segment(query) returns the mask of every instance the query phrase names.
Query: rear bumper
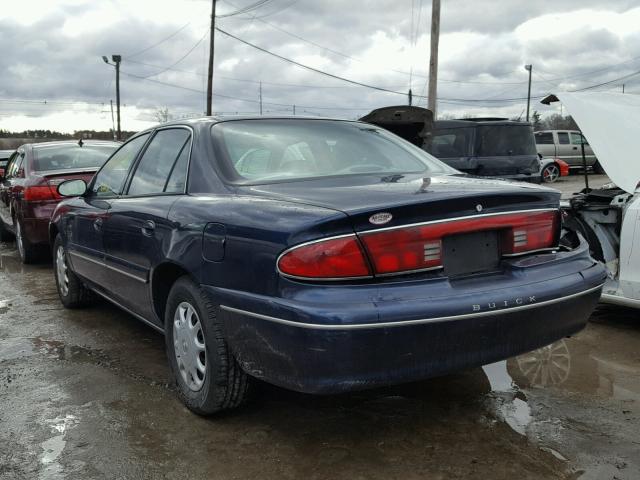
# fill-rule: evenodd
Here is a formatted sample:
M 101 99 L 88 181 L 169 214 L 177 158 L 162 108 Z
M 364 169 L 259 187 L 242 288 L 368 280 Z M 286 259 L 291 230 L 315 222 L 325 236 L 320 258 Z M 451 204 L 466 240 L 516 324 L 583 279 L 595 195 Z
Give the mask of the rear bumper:
M 428 281 L 378 285 L 376 294 L 371 296 L 371 289 L 351 289 L 348 303 L 339 286 L 331 293 L 307 294 L 296 299 L 265 297 L 204 286 L 218 302 L 231 350 L 246 372 L 273 384 L 308 393 L 332 393 L 418 380 L 500 360 L 543 346 L 582 329 L 598 300 L 605 277 L 604 268 L 590 259 L 583 248 L 581 252 L 572 252 L 571 257 L 523 268 L 511 275 L 493 281 L 470 279 L 453 282 L 442 280 L 446 285 Z M 558 268 L 566 274 L 558 276 Z

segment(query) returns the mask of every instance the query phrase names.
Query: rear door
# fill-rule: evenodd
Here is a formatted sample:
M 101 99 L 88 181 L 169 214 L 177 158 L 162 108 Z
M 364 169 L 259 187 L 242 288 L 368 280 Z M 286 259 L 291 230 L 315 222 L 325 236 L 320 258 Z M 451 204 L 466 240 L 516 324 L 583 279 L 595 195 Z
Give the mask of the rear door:
M 71 213 L 70 222 L 71 233 L 67 246 L 74 271 L 98 286 L 106 288 L 105 255 L 103 236 L 105 223 L 108 218 L 111 202 L 119 196 L 123 189 L 129 172 L 138 154 L 148 139 L 149 133 L 136 137 L 123 145 L 105 164 L 101 170 L 97 173 L 86 194 L 78 199 Z
M 557 157 L 569 164 L 572 167 L 579 167 L 582 163 L 581 156 L 578 156 L 577 147 L 571 143 L 568 131 L 556 131 L 557 142 L 556 146 L 557 152 Z
M 186 177 L 191 148 L 192 131 L 187 127 L 171 127 L 157 130 L 134 169 L 124 195 L 112 201 L 108 219 L 105 225 L 105 242 L 108 288 L 124 306 L 148 319 L 154 319 L 150 288 L 150 275 L 153 267 L 165 258 L 170 243 L 173 225 L 166 219 L 173 204 L 186 190 Z

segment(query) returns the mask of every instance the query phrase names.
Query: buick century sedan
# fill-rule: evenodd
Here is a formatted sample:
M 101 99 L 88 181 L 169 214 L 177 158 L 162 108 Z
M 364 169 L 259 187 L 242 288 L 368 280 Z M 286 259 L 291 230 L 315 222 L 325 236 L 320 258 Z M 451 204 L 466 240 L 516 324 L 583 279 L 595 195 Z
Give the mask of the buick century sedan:
M 253 378 L 305 393 L 333 393 L 413 381 L 500 360 L 550 343 L 582 329 L 600 295 L 605 276 L 604 267 L 592 259 L 581 235 L 562 230 L 558 192 L 542 187 L 466 177 L 418 148 L 381 128 L 362 122 L 321 119 L 255 117 L 218 119 L 212 117 L 166 124 L 137 134 L 118 149 L 88 185 L 80 178 L 59 184 L 59 194 L 71 197 L 59 205 L 50 223 L 57 287 L 63 305 L 72 308 L 84 305 L 97 293 L 166 335 L 166 351 L 182 400 L 193 412 L 205 415 L 237 406 L 246 399 Z

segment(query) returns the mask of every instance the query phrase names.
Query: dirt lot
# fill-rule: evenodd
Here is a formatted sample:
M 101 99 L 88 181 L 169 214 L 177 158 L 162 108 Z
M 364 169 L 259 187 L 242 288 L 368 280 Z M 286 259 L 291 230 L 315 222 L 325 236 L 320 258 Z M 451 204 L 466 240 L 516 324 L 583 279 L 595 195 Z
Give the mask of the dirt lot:
M 318 397 L 297 394 L 265 385 L 259 386 L 251 403 L 237 412 L 209 419 L 198 418 L 183 407 L 172 389 L 161 335 L 104 302 L 86 310 L 64 310 L 59 304 L 49 264 L 22 267 L 12 244 L 2 244 L 0 254 L 0 479 L 156 479 L 160 478 L 363 479 L 450 479 L 454 478 L 503 479 L 640 479 L 640 318 L 636 311 L 602 307 L 582 333 L 524 356 L 444 377 L 404 386 L 338 396 Z
M 556 189 L 562 192 L 562 198 L 569 198 L 573 193 L 577 192 L 585 188 L 585 183 L 583 174 L 576 173 L 568 176 L 559 178 L 557 181 L 551 184 L 543 184 Z M 605 175 L 589 174 L 589 188 L 597 188 L 602 186 L 611 182 L 609 178 Z

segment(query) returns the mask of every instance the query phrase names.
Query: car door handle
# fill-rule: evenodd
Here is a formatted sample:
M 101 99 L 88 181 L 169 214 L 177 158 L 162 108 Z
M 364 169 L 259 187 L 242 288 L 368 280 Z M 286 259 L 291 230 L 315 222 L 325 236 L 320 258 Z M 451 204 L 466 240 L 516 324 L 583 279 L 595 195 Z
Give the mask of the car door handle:
M 573 150 L 577 150 L 578 148 L 579 147 L 575 146 L 574 145 Z
M 149 220 L 144 222 L 142 228 L 141 226 L 141 230 L 144 235 L 149 236 L 153 235 L 156 226 L 154 222 Z
M 102 231 L 103 223 L 103 219 L 101 218 L 96 218 L 93 223 L 93 227 L 95 231 L 100 232 Z

